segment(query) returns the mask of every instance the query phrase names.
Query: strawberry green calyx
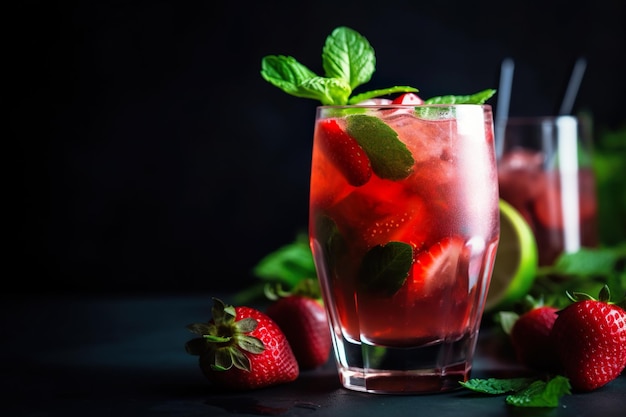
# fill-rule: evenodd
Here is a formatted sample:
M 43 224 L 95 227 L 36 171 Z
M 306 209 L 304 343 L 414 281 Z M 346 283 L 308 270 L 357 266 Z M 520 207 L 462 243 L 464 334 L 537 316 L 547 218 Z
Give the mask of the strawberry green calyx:
M 219 299 L 214 298 L 214 304 L 212 309 L 213 319 L 206 323 L 196 323 L 188 325 L 187 329 L 202 337 L 189 340 L 185 346 L 187 352 L 193 355 L 200 356 L 208 354 L 214 358 L 210 368 L 216 371 L 224 371 L 234 367 L 247 371 L 251 370 L 250 360 L 244 352 L 255 354 L 262 353 L 265 349 L 263 342 L 257 338 L 248 334 L 256 329 L 258 324 L 254 318 L 246 318 L 236 321 L 236 313 L 234 307 L 226 305 Z
M 605 302 L 611 304 L 615 304 L 610 301 L 611 299 L 611 294 L 608 285 L 604 285 L 600 290 L 599 295 L 597 299 L 590 295 L 586 293 L 580 292 L 572 292 L 566 291 L 566 296 L 573 302 L 589 300 L 592 301 L 598 301 Z
M 608 285 L 605 284 L 600 290 L 599 294 L 597 299 L 590 295 L 586 293 L 580 292 L 572 292 L 566 291 L 566 295 L 569 300 L 573 302 L 588 300 L 593 301 L 599 301 L 604 302 L 608 304 L 615 305 L 625 310 L 626 310 L 626 294 L 618 301 L 611 301 L 612 297 L 612 294 Z

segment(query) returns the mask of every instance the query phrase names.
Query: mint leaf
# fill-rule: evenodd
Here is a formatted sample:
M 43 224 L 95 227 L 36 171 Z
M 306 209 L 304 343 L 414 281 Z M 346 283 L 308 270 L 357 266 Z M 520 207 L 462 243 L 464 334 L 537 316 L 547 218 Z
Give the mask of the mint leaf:
M 358 280 L 359 290 L 366 292 L 373 292 L 380 293 L 384 296 L 391 296 L 400 289 L 407 277 L 411 266 L 413 262 L 413 250 L 410 244 L 402 242 L 390 242 L 384 245 L 379 245 L 374 247 L 367 252 L 363 260 L 359 271 Z
M 262 258 L 254 268 L 253 273 L 258 277 L 270 281 L 278 281 L 293 287 L 304 278 L 309 278 L 316 277 L 316 271 L 308 241 L 308 237 L 304 234 L 300 234 L 294 242 L 283 246 Z
M 483 104 L 490 98 L 495 94 L 496 90 L 492 89 L 487 89 L 471 95 L 450 95 L 434 97 L 427 99 L 424 104 Z
M 299 87 L 299 92 L 302 94 L 301 97 L 316 98 L 326 105 L 341 105 L 346 103 L 351 93 L 351 89 L 347 82 L 340 79 L 320 77 L 316 76 L 303 82 Z
M 496 395 L 519 391 L 529 386 L 533 382 L 533 378 L 521 378 L 499 379 L 494 378 L 482 379 L 475 378 L 464 382 L 459 382 L 462 386 L 473 391 L 485 394 Z
M 626 303 L 626 243 L 620 246 L 592 248 L 582 248 L 577 252 L 561 254 L 553 264 L 539 268 L 531 290 L 533 294 L 543 295 L 549 304 L 559 307 L 564 307 L 570 304 L 570 300 L 565 296 L 567 292 L 584 292 L 590 294 L 597 294 L 603 285 L 608 285 L 612 294 L 616 297 L 613 301 L 621 305 L 620 297 L 624 297 Z
M 404 86 L 395 86 L 390 88 L 380 89 L 374 90 L 356 95 L 353 96 L 349 99 L 348 104 L 357 104 L 366 100 L 377 97 L 390 94 L 397 93 L 413 92 L 415 93 L 419 91 L 418 89 L 412 87 Z
M 305 82 L 315 77 L 315 73 L 300 63 L 294 57 L 280 55 L 276 56 L 273 55 L 262 58 L 262 67 L 261 74 L 264 79 L 289 94 L 300 97 L 317 99 L 318 95 L 311 95 L 306 89 L 302 89 L 301 85 Z
M 327 39 L 322 54 L 322 59 L 326 77 L 338 79 L 346 81 L 352 90 L 360 85 L 369 82 L 375 70 L 375 55 L 374 50 L 366 38 L 361 35 L 357 32 L 347 27 L 337 27 Z
M 364 115 L 351 115 L 346 118 L 346 132 L 359 143 L 366 153 L 370 160 L 372 166 L 372 170 L 381 178 L 393 180 L 397 180 L 405 178 L 410 174 L 414 161 L 413 156 L 404 143 L 399 140 L 397 133 L 380 119 L 372 116 Z
M 548 268 L 551 274 L 555 274 L 585 276 L 606 275 L 613 273 L 619 260 L 626 260 L 626 246 L 621 247 L 605 248 L 581 248 L 579 251 L 571 253 L 565 253 L 559 256 L 554 265 Z
M 530 378 L 522 378 L 500 379 L 493 378 L 485 379 L 471 379 L 466 382 L 459 382 L 462 386 L 476 392 L 493 395 L 499 395 L 514 392 L 505 398 L 507 404 L 520 407 L 557 407 L 562 396 L 567 394 L 571 394 L 571 388 L 568 377 L 557 375 L 547 381 Z
M 505 400 L 507 404 L 522 407 L 557 407 L 562 396 L 564 395 L 571 394 L 571 388 L 568 378 L 558 375 L 546 382 L 541 380 L 535 381 L 527 387 L 518 393 L 507 396 Z

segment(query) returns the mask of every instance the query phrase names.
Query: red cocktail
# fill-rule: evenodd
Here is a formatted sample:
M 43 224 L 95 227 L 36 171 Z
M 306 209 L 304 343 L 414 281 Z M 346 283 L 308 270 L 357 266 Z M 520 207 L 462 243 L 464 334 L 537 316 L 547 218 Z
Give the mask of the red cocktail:
M 449 105 L 427 106 L 372 106 L 320 107 L 317 112 L 311 174 L 310 219 L 311 244 L 333 333 L 341 377 L 345 386 L 372 392 L 402 392 L 435 391 L 458 387 L 458 381 L 467 379 L 496 252 L 499 234 L 498 193 L 491 108 L 486 105 Z

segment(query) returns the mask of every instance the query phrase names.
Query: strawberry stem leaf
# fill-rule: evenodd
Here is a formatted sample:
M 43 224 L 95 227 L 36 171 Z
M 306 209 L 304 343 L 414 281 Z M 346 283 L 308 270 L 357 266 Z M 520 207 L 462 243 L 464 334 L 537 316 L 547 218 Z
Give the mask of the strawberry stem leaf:
M 228 348 L 220 348 L 215 351 L 215 358 L 213 366 L 220 370 L 226 370 L 230 369 L 233 365 L 233 357 L 232 350 Z
M 599 295 L 599 301 L 608 302 L 610 302 L 611 297 L 610 290 L 608 286 L 609 285 L 604 285 L 601 289 Z
M 573 302 L 575 302 L 587 300 L 591 300 L 591 301 L 595 300 L 595 298 L 586 293 L 582 292 L 572 292 L 566 291 L 566 294 L 569 299 Z
M 213 324 L 209 323 L 193 323 L 186 326 L 186 328 L 190 331 L 195 334 L 201 335 L 210 334 L 214 334 L 217 332 L 215 327 Z
M 248 333 L 254 331 L 257 327 L 258 323 L 255 319 L 248 317 L 249 318 L 244 318 L 236 322 L 235 321 L 234 327 L 235 331 L 239 333 Z
M 567 297 L 573 302 L 588 300 L 593 301 L 597 299 L 588 294 L 583 292 L 572 292 L 566 291 Z M 609 286 L 605 284 L 602 287 L 599 292 L 598 301 L 609 303 L 611 298 L 611 295 Z
M 246 371 L 251 371 L 251 366 L 250 359 L 243 352 L 238 349 L 234 348 L 228 348 L 231 355 L 231 360 L 234 366 L 239 369 Z
M 265 349 L 263 342 L 257 338 L 249 336 L 242 336 L 237 338 L 237 345 L 243 350 L 251 353 L 256 354 L 262 353 Z
M 251 317 L 244 317 L 236 322 L 237 311 L 234 306 L 224 304 L 221 300 L 214 298 L 214 304 L 212 309 L 213 317 L 208 323 L 196 323 L 188 325 L 187 328 L 194 333 L 203 336 L 187 342 L 185 346 L 187 353 L 209 360 L 211 369 L 222 371 L 230 369 L 234 366 L 239 369 L 250 371 L 250 360 L 246 353 L 257 354 L 262 353 L 265 349 L 263 342 L 259 339 L 248 334 L 258 328 L 258 321 Z
M 205 334 L 204 336 L 203 334 L 203 339 L 210 343 L 226 343 L 233 339 L 229 336 L 225 337 L 209 334 Z

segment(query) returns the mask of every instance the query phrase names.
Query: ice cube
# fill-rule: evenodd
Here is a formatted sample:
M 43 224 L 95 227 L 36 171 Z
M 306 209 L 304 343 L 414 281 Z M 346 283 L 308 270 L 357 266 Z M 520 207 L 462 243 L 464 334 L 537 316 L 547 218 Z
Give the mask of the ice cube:
M 386 116 L 384 120 L 388 125 L 398 133 L 399 138 L 407 147 L 412 153 L 414 158 L 417 163 L 433 158 L 446 160 L 450 158 L 452 154 L 451 147 L 455 135 L 453 134 L 454 130 L 450 128 L 450 121 L 434 121 L 417 118 L 412 111 L 407 112 L 396 112 Z

